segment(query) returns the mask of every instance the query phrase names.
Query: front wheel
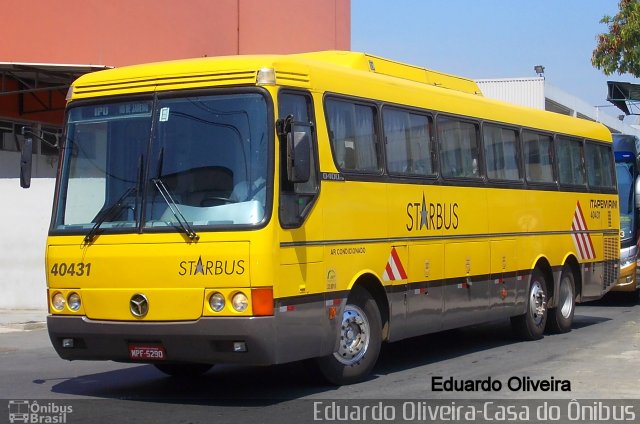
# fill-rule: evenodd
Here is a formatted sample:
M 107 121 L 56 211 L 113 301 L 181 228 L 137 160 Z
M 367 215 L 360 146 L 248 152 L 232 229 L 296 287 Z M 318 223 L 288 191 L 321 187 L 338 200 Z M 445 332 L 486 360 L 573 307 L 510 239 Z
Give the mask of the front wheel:
M 208 364 L 192 363 L 184 363 L 162 364 L 158 363 L 153 365 L 162 372 L 172 377 L 181 378 L 193 378 L 198 377 L 206 373 L 213 365 Z
M 351 384 L 364 380 L 373 368 L 377 360 L 381 347 L 381 318 L 378 306 L 367 290 L 356 286 L 350 295 L 343 313 L 339 333 L 339 345 L 337 351 L 332 354 L 317 360 L 321 372 L 328 381 L 337 385 Z
M 562 272 L 558 290 L 556 308 L 550 311 L 547 324 L 547 328 L 550 332 L 557 333 L 565 333 L 571 330 L 575 309 L 575 300 L 576 296 L 574 276 L 571 268 L 565 267 Z
M 526 312 L 522 315 L 511 318 L 512 327 L 517 335 L 524 340 L 536 340 L 543 337 L 545 327 L 547 319 L 547 310 L 546 306 L 547 298 L 546 282 L 543 273 L 536 267 L 532 273 L 527 300 Z

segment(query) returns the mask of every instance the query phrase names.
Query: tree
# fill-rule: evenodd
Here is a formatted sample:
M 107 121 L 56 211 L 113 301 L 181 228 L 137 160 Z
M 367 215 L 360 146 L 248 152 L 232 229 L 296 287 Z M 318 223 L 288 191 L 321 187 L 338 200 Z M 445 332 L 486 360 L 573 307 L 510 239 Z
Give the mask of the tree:
M 640 0 L 619 0 L 619 12 L 613 17 L 607 15 L 602 18 L 600 22 L 608 25 L 609 33 L 599 34 L 597 38 L 598 42 L 591 59 L 593 66 L 603 71 L 607 76 L 616 72 L 620 74 L 628 73 L 640 78 Z

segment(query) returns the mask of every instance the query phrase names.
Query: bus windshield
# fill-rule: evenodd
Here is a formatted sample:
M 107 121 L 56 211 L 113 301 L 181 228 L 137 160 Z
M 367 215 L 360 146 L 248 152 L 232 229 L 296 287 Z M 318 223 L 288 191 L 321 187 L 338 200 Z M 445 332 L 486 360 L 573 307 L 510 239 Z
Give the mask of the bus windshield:
M 148 101 L 132 101 L 85 105 L 70 108 L 67 115 L 67 138 L 64 146 L 62 170 L 53 230 L 72 231 L 119 230 L 162 228 L 171 229 L 182 226 L 179 216 L 191 226 L 217 227 L 259 224 L 265 217 L 267 166 L 267 106 L 264 97 L 256 93 L 174 97 Z
M 634 207 L 635 203 L 635 192 L 633 170 L 633 162 L 616 162 L 616 169 L 620 206 L 620 219 L 621 241 L 631 240 L 635 240 L 635 211 Z

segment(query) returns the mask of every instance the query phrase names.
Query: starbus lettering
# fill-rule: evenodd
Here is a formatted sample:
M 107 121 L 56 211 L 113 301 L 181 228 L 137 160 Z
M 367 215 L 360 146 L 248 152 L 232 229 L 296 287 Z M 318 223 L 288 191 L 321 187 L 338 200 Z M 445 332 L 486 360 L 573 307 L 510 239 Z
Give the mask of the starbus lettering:
M 242 275 L 245 271 L 245 260 L 203 260 L 201 256 L 196 260 L 181 261 L 179 264 L 180 271 L 177 273 L 181 276 L 210 275 L 210 276 L 229 275 Z
M 458 207 L 458 203 L 435 203 L 427 202 L 423 192 L 422 202 L 411 202 L 406 204 L 406 212 L 408 217 L 408 221 L 405 228 L 410 231 L 450 229 L 457 229 L 459 225 Z

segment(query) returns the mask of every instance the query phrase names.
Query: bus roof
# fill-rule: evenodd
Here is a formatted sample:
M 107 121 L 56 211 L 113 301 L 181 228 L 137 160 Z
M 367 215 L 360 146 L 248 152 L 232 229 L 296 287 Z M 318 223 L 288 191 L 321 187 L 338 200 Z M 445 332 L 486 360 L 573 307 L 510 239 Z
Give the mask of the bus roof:
M 189 59 L 129 66 L 86 74 L 75 81 L 68 96 L 70 100 L 127 94 L 198 88 L 233 86 L 259 86 L 258 78 L 259 70 L 266 68 L 273 69 L 277 85 L 310 89 L 314 91 L 349 95 L 483 119 L 508 123 L 611 142 L 611 133 L 603 125 L 572 117 L 518 106 L 484 98 L 476 83 L 472 80 L 393 61 L 364 53 L 337 51 L 323 51 L 286 55 L 263 55 L 229 56 Z
M 361 72 L 370 72 L 443 88 L 451 89 L 482 96 L 481 90 L 473 80 L 407 64 L 402 63 L 364 53 L 341 51 L 322 51 L 288 55 L 262 55 L 228 56 L 179 60 L 128 66 L 97 73 L 86 74 L 78 79 L 74 84 L 73 98 L 82 97 L 83 93 L 93 96 L 104 95 L 119 88 L 140 89 L 144 91 L 155 89 L 162 90 L 162 86 L 182 82 L 186 84 L 202 82 L 213 82 L 223 85 L 228 82 L 235 84 L 256 84 L 256 71 L 267 66 L 275 69 L 279 80 L 286 81 L 298 75 L 299 82 L 308 81 L 309 76 L 298 72 L 287 72 L 287 68 L 296 67 L 292 62 L 313 64 L 313 62 L 329 64 Z

